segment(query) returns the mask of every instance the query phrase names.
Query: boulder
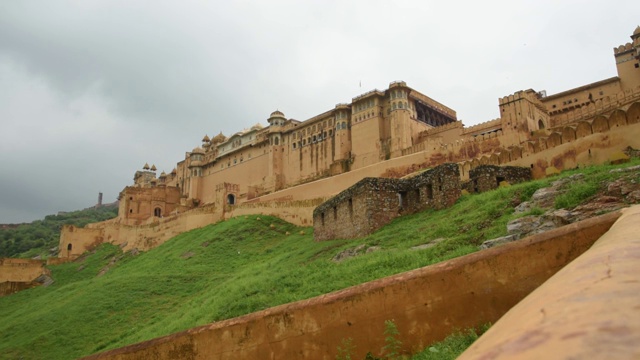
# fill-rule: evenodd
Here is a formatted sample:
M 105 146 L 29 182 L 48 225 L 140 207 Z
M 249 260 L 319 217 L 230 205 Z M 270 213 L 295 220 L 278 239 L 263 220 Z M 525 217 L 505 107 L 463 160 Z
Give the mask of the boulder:
M 479 247 L 480 250 L 487 249 L 495 246 L 500 245 L 517 240 L 517 236 L 515 235 L 509 235 L 501 237 L 485 241 Z

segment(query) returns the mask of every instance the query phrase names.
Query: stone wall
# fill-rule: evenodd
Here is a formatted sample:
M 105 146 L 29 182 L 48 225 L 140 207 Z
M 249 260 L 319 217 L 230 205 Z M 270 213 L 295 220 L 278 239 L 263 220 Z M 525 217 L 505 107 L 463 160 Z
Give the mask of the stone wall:
M 84 359 L 124 360 L 129 359 L 214 359 L 335 359 L 338 347 L 344 339 L 351 338 L 355 347 L 351 358 L 362 359 L 369 350 L 378 357 L 384 344 L 384 321 L 393 319 L 399 331 L 403 354 L 414 352 L 433 342 L 441 340 L 453 331 L 496 321 L 511 308 L 555 273 L 589 248 L 617 219 L 619 213 L 610 213 L 500 246 L 430 266 L 395 275 L 313 298 L 279 306 L 236 318 L 217 322 L 178 333 L 90 356 Z
M 313 211 L 314 231 L 314 240 L 326 240 L 340 238 L 353 238 L 363 236 L 371 233 L 388 223 L 396 217 L 413 213 L 429 208 L 440 209 L 453 205 L 460 195 L 459 167 L 455 164 L 444 164 L 408 179 L 365 178 L 319 206 Z
M 72 225 L 63 225 L 61 229 L 58 256 L 60 258 L 76 258 L 85 252 L 91 250 L 104 241 L 103 230 L 92 228 L 79 228 Z
M 470 193 L 478 193 L 493 190 L 500 186 L 500 183 L 504 181 L 510 184 L 520 183 L 532 180 L 531 168 L 524 167 L 487 165 L 481 165 L 469 171 L 470 180 L 461 186 Z
M 45 261 L 28 259 L 6 258 L 0 258 L 0 296 L 8 295 L 24 289 L 39 285 L 35 280 L 42 275 L 49 275 L 49 271 L 45 266 Z

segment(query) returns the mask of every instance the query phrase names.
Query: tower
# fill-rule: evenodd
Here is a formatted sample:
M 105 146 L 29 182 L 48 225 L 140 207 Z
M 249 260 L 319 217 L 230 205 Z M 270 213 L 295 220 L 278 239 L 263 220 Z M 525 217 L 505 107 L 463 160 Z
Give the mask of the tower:
M 617 73 L 621 83 L 621 87 L 623 91 L 633 89 L 640 87 L 640 26 L 638 26 L 630 37 L 632 41 L 614 48 L 614 55 L 616 62 Z

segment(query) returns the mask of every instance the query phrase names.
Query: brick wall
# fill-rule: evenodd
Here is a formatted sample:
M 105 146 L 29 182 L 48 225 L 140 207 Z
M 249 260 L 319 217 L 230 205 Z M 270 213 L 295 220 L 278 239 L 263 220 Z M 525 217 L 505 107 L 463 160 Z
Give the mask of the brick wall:
M 510 184 L 519 183 L 529 181 L 532 179 L 531 169 L 526 167 L 507 166 L 481 165 L 469 171 L 470 180 L 462 185 L 464 189 L 471 193 L 477 193 L 492 190 L 497 188 L 501 182 L 505 181 Z

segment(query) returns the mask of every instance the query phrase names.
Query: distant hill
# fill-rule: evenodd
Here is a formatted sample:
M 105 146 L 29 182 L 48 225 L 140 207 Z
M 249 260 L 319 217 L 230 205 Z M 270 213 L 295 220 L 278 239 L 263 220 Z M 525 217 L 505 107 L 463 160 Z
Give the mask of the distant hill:
M 5 257 L 31 258 L 39 256 L 43 258 L 56 255 L 60 232 L 62 225 L 71 225 L 83 227 L 87 224 L 107 220 L 116 217 L 118 212 L 118 202 L 97 207 L 87 208 L 82 210 L 67 212 L 60 212 L 56 215 L 48 215 L 42 220 L 37 220 L 30 223 L 18 224 L 0 224 L 0 258 Z

